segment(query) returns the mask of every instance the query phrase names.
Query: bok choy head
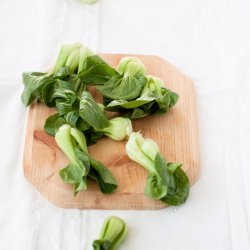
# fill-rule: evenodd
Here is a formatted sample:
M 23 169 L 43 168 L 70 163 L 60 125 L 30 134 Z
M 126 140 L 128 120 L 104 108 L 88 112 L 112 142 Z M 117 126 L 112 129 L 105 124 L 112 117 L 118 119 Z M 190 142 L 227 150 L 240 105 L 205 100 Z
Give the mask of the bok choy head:
M 97 88 L 102 94 L 106 98 L 112 100 L 132 100 L 137 98 L 140 94 L 147 81 L 146 76 L 145 78 L 146 69 L 143 63 L 137 58 L 129 57 L 124 57 L 119 63 L 117 67 L 117 73 L 106 82 L 102 85 L 98 85 Z
M 170 205 L 177 205 L 181 204 L 185 202 L 189 194 L 189 189 L 190 187 L 189 180 L 185 173 L 181 168 L 181 164 L 175 163 L 167 163 L 161 155 L 159 151 L 158 145 L 151 139 L 144 139 L 140 133 L 132 133 L 126 145 L 126 151 L 130 159 L 136 162 L 145 168 L 148 172 L 148 176 L 146 185 L 145 190 L 145 194 L 150 197 L 161 201 Z
M 85 82 L 78 76 L 79 72 L 84 70 L 86 63 L 87 58 L 91 57 L 95 54 L 93 52 L 81 43 L 68 43 L 61 46 L 59 53 L 56 60 L 55 64 L 52 69 L 47 72 L 43 73 L 37 72 L 23 73 L 23 77 L 24 89 L 22 95 L 22 101 L 26 107 L 27 106 L 30 105 L 34 100 L 38 99 L 46 104 L 44 105 L 51 107 L 55 106 L 55 102 L 48 102 L 48 100 L 52 95 L 54 91 L 54 87 L 58 79 L 68 82 L 73 85 L 77 92 L 81 92 L 84 88 Z
M 104 222 L 99 239 L 94 241 L 93 244 L 93 249 L 96 250 L 117 250 L 119 246 L 126 236 L 127 232 L 127 227 L 125 223 L 121 218 L 114 216 L 109 216 Z

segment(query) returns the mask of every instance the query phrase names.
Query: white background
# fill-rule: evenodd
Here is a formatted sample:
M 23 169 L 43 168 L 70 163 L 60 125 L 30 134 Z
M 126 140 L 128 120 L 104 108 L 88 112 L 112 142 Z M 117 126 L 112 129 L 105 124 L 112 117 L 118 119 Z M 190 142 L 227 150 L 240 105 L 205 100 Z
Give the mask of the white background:
M 91 249 L 92 241 L 97 238 L 103 221 L 108 215 L 118 215 L 125 219 L 129 228 L 129 234 L 120 249 L 168 250 L 249 250 L 250 196 L 250 59 L 250 1 L 239 0 L 100 0 L 94 5 L 86 5 L 77 0 L 1 0 L 0 5 L 0 194 L 0 250 L 84 250 Z M 39 194 L 23 177 L 22 160 L 27 111 L 20 102 L 20 95 L 22 90 L 21 71 L 45 71 L 53 64 L 60 45 L 67 41 L 82 41 L 97 52 L 116 53 L 154 54 L 162 57 L 174 65 L 193 79 L 196 87 L 199 124 L 201 159 L 201 175 L 196 184 L 192 187 L 190 196 L 186 204 L 176 208 L 172 207 L 159 211 L 85 211 L 60 209 L 52 205 Z

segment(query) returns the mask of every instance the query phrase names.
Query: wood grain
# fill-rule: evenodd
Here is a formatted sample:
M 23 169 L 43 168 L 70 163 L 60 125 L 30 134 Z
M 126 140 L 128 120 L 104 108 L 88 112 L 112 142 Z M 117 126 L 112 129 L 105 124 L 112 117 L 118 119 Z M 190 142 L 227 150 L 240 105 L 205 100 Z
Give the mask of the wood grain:
M 43 126 L 47 117 L 55 112 L 55 110 L 47 108 L 42 103 L 33 103 L 30 107 L 27 128 L 26 140 L 24 154 L 24 174 L 31 183 L 36 188 L 51 202 L 59 207 L 67 208 L 90 209 L 122 209 L 126 210 L 135 209 L 160 209 L 167 206 L 163 203 L 153 200 L 144 196 L 143 192 L 147 175 L 146 171 L 127 157 L 125 150 L 125 142 L 117 142 L 107 138 L 100 139 L 97 144 L 89 147 L 90 154 L 96 159 L 104 163 L 112 172 L 117 180 L 119 186 L 116 192 L 111 195 L 103 195 L 99 190 L 95 183 L 90 180 L 87 191 L 81 192 L 75 197 L 73 195 L 73 190 L 72 186 L 64 183 L 60 178 L 57 171 L 67 165 L 67 160 L 60 150 L 58 149 L 53 137 L 46 135 L 43 131 Z M 192 184 L 196 181 L 199 173 L 199 149 L 198 140 L 197 117 L 195 98 L 195 90 L 192 82 L 189 78 L 162 59 L 155 56 L 135 55 L 141 59 L 148 69 L 148 74 L 152 74 L 161 78 L 166 82 L 166 86 L 179 94 L 180 98 L 176 106 L 166 114 L 162 116 L 148 117 L 133 121 L 133 125 L 134 131 L 141 131 L 145 138 L 151 138 L 157 142 L 161 152 L 169 162 L 181 162 Z M 102 57 L 112 65 L 116 66 L 120 59 L 127 55 L 109 54 L 103 54 Z M 97 100 L 101 100 L 101 96 L 92 88 L 92 93 Z

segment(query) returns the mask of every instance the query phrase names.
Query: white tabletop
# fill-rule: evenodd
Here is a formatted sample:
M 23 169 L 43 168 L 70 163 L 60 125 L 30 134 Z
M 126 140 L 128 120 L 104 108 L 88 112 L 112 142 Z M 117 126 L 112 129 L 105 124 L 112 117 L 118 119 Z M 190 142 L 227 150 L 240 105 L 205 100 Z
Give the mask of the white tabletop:
M 84 250 L 91 249 L 92 241 L 98 237 L 103 220 L 110 215 L 118 215 L 125 219 L 130 229 L 124 244 L 118 249 L 168 250 L 250 250 L 249 224 L 250 220 L 250 96 L 250 2 L 246 0 L 178 0 L 100 0 L 94 5 L 86 5 L 77 0 L 3 0 L 0 4 L 0 127 L 1 134 L 0 155 L 0 248 L 4 250 Z M 85 211 L 60 209 L 52 205 L 37 192 L 23 176 L 22 159 L 27 113 L 20 100 L 22 88 L 21 71 L 43 71 L 53 64 L 60 45 L 66 41 L 81 41 L 98 52 L 118 53 L 153 54 L 163 57 L 193 79 L 196 87 L 199 123 L 201 162 L 201 174 L 196 184 L 192 187 L 190 197 L 185 204 L 177 208 L 173 207 L 158 211 Z

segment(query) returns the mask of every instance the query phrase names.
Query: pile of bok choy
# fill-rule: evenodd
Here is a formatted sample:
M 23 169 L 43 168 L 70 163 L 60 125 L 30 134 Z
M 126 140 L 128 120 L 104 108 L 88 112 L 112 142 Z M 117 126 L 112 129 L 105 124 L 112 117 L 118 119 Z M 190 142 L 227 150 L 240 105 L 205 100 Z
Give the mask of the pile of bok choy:
M 21 98 L 23 103 L 26 107 L 35 101 L 39 101 L 50 108 L 55 108 L 56 113 L 48 117 L 44 125 L 44 129 L 47 134 L 54 136 L 57 143 L 69 160 L 69 165 L 59 171 L 63 181 L 74 185 L 74 194 L 87 189 L 87 177 L 95 180 L 104 194 L 112 193 L 117 188 L 117 184 L 111 172 L 101 163 L 93 159 L 88 153 L 87 146 L 97 142 L 100 137 L 105 136 L 117 141 L 128 140 L 126 148 L 129 157 L 147 169 L 149 173 L 145 190 L 145 195 L 172 205 L 177 205 L 185 202 L 189 193 L 189 181 L 180 164 L 174 163 L 167 163 L 160 154 L 157 144 L 149 139 L 145 139 L 138 133 L 133 133 L 131 120 L 152 115 L 162 115 L 175 105 L 178 100 L 178 95 L 166 87 L 163 80 L 155 76 L 147 75 L 146 66 L 136 57 L 125 57 L 121 59 L 116 68 L 110 65 L 84 45 L 80 43 L 64 44 L 60 50 L 54 66 L 48 72 L 29 72 L 23 73 L 24 89 Z M 92 84 L 103 97 L 103 103 L 97 103 L 88 89 Z M 111 119 L 106 115 L 106 111 L 118 112 L 119 116 Z

